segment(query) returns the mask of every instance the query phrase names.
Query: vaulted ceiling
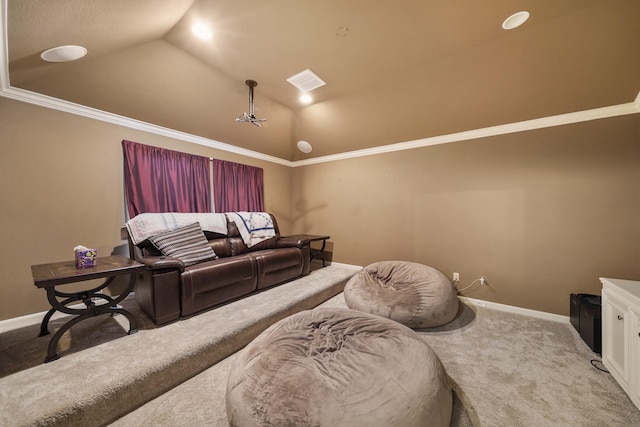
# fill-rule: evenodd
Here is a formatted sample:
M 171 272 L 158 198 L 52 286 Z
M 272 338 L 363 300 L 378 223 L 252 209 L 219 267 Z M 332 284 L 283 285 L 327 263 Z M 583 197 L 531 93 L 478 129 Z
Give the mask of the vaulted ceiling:
M 288 160 L 298 160 L 631 102 L 640 90 L 640 2 L 636 0 L 410 0 L 393 2 L 380 0 L 162 0 L 3 0 L 7 7 L 7 32 L 10 85 L 19 88 Z M 300 92 L 285 80 L 308 68 L 327 83 L 310 92 L 315 100 L 307 106 L 298 102 Z M 39 57 L 44 50 L 61 45 L 82 45 L 89 53 L 79 61 L 48 64 Z M 249 109 L 247 79 L 258 81 L 254 94 L 256 117 L 268 119 L 261 128 L 234 120 Z M 521 9 L 530 11 L 530 19 L 521 27 L 507 31 L 500 27 L 505 18 Z M 196 39 L 190 29 L 197 20 L 209 25 L 214 36 L 209 40 Z M 308 141 L 314 148 L 308 155 L 295 149 L 298 140 Z

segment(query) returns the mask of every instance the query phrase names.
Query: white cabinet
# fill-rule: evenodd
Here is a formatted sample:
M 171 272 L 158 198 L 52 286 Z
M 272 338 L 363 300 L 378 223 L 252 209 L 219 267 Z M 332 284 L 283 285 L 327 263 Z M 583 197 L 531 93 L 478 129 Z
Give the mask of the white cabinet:
M 630 353 L 632 357 L 630 359 L 629 372 L 631 379 L 634 383 L 631 389 L 630 396 L 632 400 L 639 409 L 640 407 L 640 309 L 639 305 L 634 307 L 630 307 L 631 318 L 630 345 Z
M 602 298 L 602 356 L 604 365 L 629 396 L 636 406 L 640 409 L 640 281 L 600 278 L 603 285 Z

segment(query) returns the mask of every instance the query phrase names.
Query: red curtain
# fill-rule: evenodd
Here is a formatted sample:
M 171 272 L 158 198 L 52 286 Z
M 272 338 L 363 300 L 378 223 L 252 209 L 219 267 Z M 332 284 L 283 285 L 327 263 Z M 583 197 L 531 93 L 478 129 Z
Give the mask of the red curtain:
M 198 213 L 211 212 L 211 202 L 209 158 L 145 145 L 124 140 L 122 142 L 124 158 L 124 177 L 128 212 L 130 219 L 141 213 L 154 212 L 175 212 Z
M 213 159 L 213 176 L 214 198 L 215 211 L 220 212 L 253 211 L 259 212 L 264 211 L 263 180 L 263 169 L 246 165 Z

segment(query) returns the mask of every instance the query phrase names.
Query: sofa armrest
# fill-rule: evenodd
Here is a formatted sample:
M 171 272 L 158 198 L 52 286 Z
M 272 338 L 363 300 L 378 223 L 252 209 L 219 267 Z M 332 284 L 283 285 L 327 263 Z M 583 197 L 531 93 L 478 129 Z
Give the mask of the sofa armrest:
M 162 255 L 156 255 L 144 254 L 141 248 L 136 245 L 133 245 L 129 238 L 129 244 L 130 258 L 131 258 L 143 264 L 147 270 L 155 271 L 177 269 L 181 273 L 184 271 L 185 267 L 184 263 L 179 259 Z
M 180 260 L 176 258 L 165 256 L 147 256 L 143 257 L 136 257 L 136 261 L 143 263 L 148 270 L 162 270 L 177 269 L 181 272 L 183 272 L 185 268 L 184 263 Z
M 276 248 L 294 247 L 303 248 L 304 246 L 309 244 L 309 241 L 299 238 L 299 236 L 281 236 L 276 243 Z
M 324 246 L 325 241 L 331 238 L 327 235 L 320 235 L 298 234 L 300 235 L 283 236 L 279 239 L 277 243 L 277 247 L 297 247 L 302 248 L 305 246 L 309 246 L 311 242 L 322 241 Z

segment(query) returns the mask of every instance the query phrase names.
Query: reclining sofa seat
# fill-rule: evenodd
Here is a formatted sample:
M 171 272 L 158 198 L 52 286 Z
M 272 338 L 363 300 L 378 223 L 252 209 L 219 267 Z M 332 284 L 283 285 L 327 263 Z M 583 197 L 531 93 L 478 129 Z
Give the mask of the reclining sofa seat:
M 261 242 L 249 248 L 244 242 L 235 223 L 227 219 L 227 235 L 204 231 L 209 244 L 219 258 L 185 267 L 181 260 L 164 255 L 147 240 L 135 245 L 128 235 L 130 257 L 144 264 L 146 268 L 137 278 L 135 286 L 135 298 L 142 309 L 156 324 L 162 325 L 257 291 L 309 274 L 310 270 L 310 247 L 294 236 L 290 238 L 281 236 L 275 217 L 270 214 L 275 228 L 275 237 Z

